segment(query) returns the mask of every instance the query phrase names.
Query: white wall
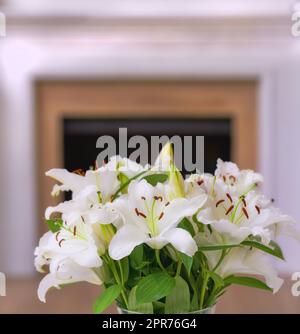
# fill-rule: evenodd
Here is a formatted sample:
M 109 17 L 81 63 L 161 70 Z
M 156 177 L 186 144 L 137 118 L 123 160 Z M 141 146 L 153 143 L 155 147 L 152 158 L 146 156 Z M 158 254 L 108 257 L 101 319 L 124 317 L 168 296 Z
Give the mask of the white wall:
M 276 86 L 274 94 L 274 104 L 275 122 L 273 131 L 275 162 L 274 167 L 274 190 L 276 198 L 281 208 L 297 219 L 300 226 L 300 180 L 299 176 L 300 168 L 300 57 L 295 55 L 288 58 L 286 62 L 282 63 L 276 74 Z M 300 271 L 300 248 L 298 243 L 292 239 L 284 239 L 283 242 L 289 263 L 289 265 L 284 267 L 295 271 Z
M 207 17 L 217 16 L 221 17 L 228 16 L 245 17 L 278 16 L 287 15 L 295 3 L 295 0 L 226 0 L 226 4 L 223 0 L 189 0 L 188 4 L 183 0 L 154 0 L 150 1 L 130 0 L 67 0 L 63 1 L 59 0 L 3 0 L 4 2 L 6 11 L 10 11 L 17 12 L 23 15 L 63 15 L 82 15 L 124 17 L 156 17 L 160 16 L 175 17 L 198 17 L 196 16 Z

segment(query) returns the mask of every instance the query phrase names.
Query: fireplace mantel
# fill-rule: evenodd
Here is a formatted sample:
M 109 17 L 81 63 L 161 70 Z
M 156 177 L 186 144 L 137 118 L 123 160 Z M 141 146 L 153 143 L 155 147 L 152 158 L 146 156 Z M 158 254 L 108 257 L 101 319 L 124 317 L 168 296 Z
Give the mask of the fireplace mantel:
M 299 198 L 300 179 L 295 177 L 300 169 L 299 149 L 300 135 L 299 131 L 300 83 L 299 38 L 293 38 L 290 33 L 291 19 L 287 16 L 270 15 L 267 19 L 268 24 L 264 25 L 264 18 L 254 15 L 244 23 L 243 17 L 227 18 L 225 24 L 216 25 L 217 17 L 209 17 L 205 20 L 195 20 L 189 25 L 189 17 L 179 18 L 183 24 L 176 28 L 165 18 L 151 18 L 136 26 L 137 18 L 116 18 L 105 26 L 98 20 L 96 26 L 82 20 L 80 29 L 75 30 L 72 21 L 64 22 L 57 20 L 54 27 L 29 16 L 15 18 L 7 30 L 7 37 L 0 42 L 0 109 L 6 111 L 1 113 L 1 168 L 0 183 L 5 197 L 0 201 L 2 217 L 0 236 L 1 254 L 8 253 L 10 261 L 1 260 L 1 271 L 13 275 L 30 275 L 34 272 L 32 251 L 37 242 L 37 215 L 36 161 L 35 104 L 34 95 L 35 83 L 39 80 L 58 80 L 153 79 L 242 80 L 256 80 L 258 84 L 257 110 L 258 114 L 258 169 L 265 175 L 265 192 L 276 199 L 280 207 L 300 221 L 297 201 L 289 198 Z M 300 248 L 290 242 L 286 249 L 289 265 L 281 268 L 288 272 L 299 270 L 299 264 L 293 256 Z M 153 21 L 156 27 L 153 31 Z

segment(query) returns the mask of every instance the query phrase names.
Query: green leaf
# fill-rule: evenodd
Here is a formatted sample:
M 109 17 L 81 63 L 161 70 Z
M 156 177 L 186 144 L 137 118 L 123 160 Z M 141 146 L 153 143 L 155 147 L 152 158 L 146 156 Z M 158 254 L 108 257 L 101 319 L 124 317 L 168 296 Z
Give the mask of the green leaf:
M 165 312 L 164 313 L 165 308 L 165 304 L 161 302 L 157 301 L 156 301 L 152 303 L 153 305 L 153 313 L 156 314 L 164 314 Z
M 114 282 L 114 278 L 110 268 L 106 262 L 104 261 L 103 260 L 103 264 L 97 269 L 102 280 L 107 284 L 113 284 Z
M 168 174 L 150 174 L 152 175 L 148 175 L 143 178 L 144 179 L 153 186 L 156 186 L 158 182 L 159 183 L 162 183 L 166 182 L 168 178 Z
M 159 272 L 157 273 L 151 274 L 141 279 L 137 286 L 136 295 L 137 303 L 146 303 L 156 301 L 170 294 L 175 284 L 175 279 L 167 274 L 163 272 Z
M 183 218 L 180 222 L 177 227 L 181 228 L 187 231 L 193 236 L 195 235 L 195 231 L 193 226 L 190 221 L 186 218 Z
M 233 244 L 229 245 L 211 245 L 203 246 L 199 247 L 199 250 L 204 251 L 211 251 L 222 250 L 236 247 L 240 247 L 240 245 L 236 244 Z
M 199 250 L 204 251 L 211 251 L 222 250 L 236 247 L 247 246 L 259 249 L 265 252 L 281 259 L 284 260 L 284 258 L 281 250 L 279 246 L 273 241 L 270 242 L 270 246 L 274 246 L 272 248 L 261 243 L 257 241 L 251 240 L 247 240 L 245 241 L 244 241 L 240 244 L 220 245 L 211 245 L 203 246 L 199 247 Z
M 255 278 L 251 277 L 240 276 L 236 276 L 232 275 L 224 279 L 225 284 L 235 284 L 240 285 L 257 288 L 265 290 L 272 291 L 272 289 L 263 282 Z
M 259 242 L 250 240 L 246 240 L 241 243 L 241 245 L 252 247 L 256 248 L 262 251 L 284 260 L 284 258 L 282 252 L 280 248 L 276 243 L 271 241 L 270 245 L 274 247 L 274 248 L 269 247 Z
M 129 257 L 130 261 L 130 265 L 135 269 L 141 269 L 143 266 L 143 260 L 144 252 L 143 245 L 138 245 L 140 246 L 135 247 L 133 251 L 132 252 Z
M 180 314 L 188 313 L 190 309 L 190 294 L 188 285 L 184 279 L 179 276 L 175 278 L 175 285 L 171 293 L 166 298 L 165 309 L 165 313 L 168 314 L 177 314 L 182 313 Z
M 62 219 L 50 219 L 45 221 L 47 224 L 51 232 L 55 233 L 59 231 L 63 225 L 63 223 Z
M 206 256 L 205 255 L 202 251 L 199 250 L 194 254 L 193 259 L 192 273 L 194 273 L 195 277 L 196 277 L 200 276 L 197 274 L 204 269 L 202 268 L 207 268 L 209 267 Z
M 153 307 L 152 303 L 144 303 L 138 304 L 136 300 L 136 291 L 137 287 L 135 287 L 130 291 L 128 299 L 128 307 L 130 311 L 146 314 L 152 314 L 153 312 Z
M 95 314 L 102 313 L 107 307 L 111 305 L 114 300 L 120 295 L 122 289 L 121 286 L 117 285 L 113 285 L 108 288 L 98 297 L 93 306 L 93 311 Z
M 130 274 L 128 279 L 126 283 L 126 285 L 130 288 L 132 288 L 136 286 L 140 280 L 142 275 L 142 274 L 141 270 L 137 270 L 131 267 L 130 268 Z
M 211 277 L 214 282 L 216 286 L 224 286 L 225 284 L 225 283 L 222 277 L 215 273 L 216 272 L 208 271 L 209 276 Z
M 179 256 L 182 261 L 183 264 L 187 271 L 188 275 L 189 277 L 190 275 L 193 262 L 193 257 L 191 257 L 183 253 L 179 252 L 178 251 Z
M 281 248 L 275 241 L 271 240 L 269 244 L 269 245 L 273 247 L 274 250 L 280 259 L 284 260 L 284 256 Z

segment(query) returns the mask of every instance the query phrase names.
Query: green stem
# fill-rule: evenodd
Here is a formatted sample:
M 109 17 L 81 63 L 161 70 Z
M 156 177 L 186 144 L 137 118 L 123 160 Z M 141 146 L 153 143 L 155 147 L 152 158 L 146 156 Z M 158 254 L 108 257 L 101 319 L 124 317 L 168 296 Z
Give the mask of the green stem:
M 111 269 L 115 278 L 116 282 L 120 285 L 122 285 L 122 282 L 121 282 L 117 271 L 115 265 L 114 261 L 110 261 Z
M 121 294 L 123 298 L 127 309 L 129 308 L 128 301 L 125 294 L 124 290 L 122 288 Z
M 118 262 L 120 269 L 121 277 L 121 281 L 120 279 L 115 265 L 114 261 L 109 258 L 110 257 L 103 255 L 104 258 L 110 266 L 111 269 L 115 279 L 118 285 L 119 285 L 122 287 L 121 294 L 122 296 L 127 309 L 128 309 L 128 303 L 125 292 L 124 291 L 124 284 L 123 280 L 124 280 L 123 276 L 123 272 L 119 260 Z
M 204 277 L 203 282 L 201 289 L 200 296 L 200 311 L 203 307 L 204 301 L 206 289 L 209 277 L 208 273 L 206 272 Z
M 112 200 L 111 201 L 115 200 L 119 193 L 128 186 L 131 182 L 132 181 L 135 179 L 136 179 L 141 176 L 147 172 L 149 171 L 144 171 L 140 173 L 131 178 L 120 187 L 117 191 L 112 197 Z
M 182 264 L 182 260 L 180 260 L 179 259 L 176 273 L 176 277 L 178 277 L 180 275 Z
M 219 266 L 223 260 L 227 253 L 226 250 L 222 250 L 221 256 L 220 257 L 217 263 L 213 269 L 212 271 L 215 272 L 216 270 Z
M 156 259 L 160 268 L 164 271 L 166 271 L 162 264 L 160 258 L 159 251 L 160 250 L 156 249 L 155 250 Z
M 206 307 L 210 307 L 212 305 L 210 305 L 212 301 L 215 296 L 216 288 L 216 286 L 214 286 L 213 289 L 210 294 L 207 300 L 206 301 Z
M 124 277 L 122 267 L 120 261 L 117 261 L 119 268 L 121 276 L 121 281 L 123 287 L 124 284 Z

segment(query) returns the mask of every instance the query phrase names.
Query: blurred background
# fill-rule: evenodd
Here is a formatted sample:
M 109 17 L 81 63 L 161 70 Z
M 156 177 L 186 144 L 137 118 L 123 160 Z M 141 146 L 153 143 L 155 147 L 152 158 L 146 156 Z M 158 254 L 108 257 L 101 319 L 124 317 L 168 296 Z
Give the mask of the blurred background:
M 292 33 L 293 17 L 300 8 L 300 2 L 285 0 L 186 0 L 74 0 L 70 1 L 46 0 L 0 0 L 0 11 L 6 16 L 6 36 L 0 36 L 0 163 L 0 271 L 7 275 L 7 297 L 0 297 L 0 313 L 91 313 L 91 304 L 98 293 L 98 288 L 84 284 L 69 286 L 60 291 L 51 291 L 46 305 L 38 301 L 36 291 L 39 279 L 33 267 L 33 250 L 45 229 L 42 217 L 46 206 L 55 204 L 49 195 L 52 184 L 43 174 L 52 167 L 66 167 L 71 170 L 89 167 L 97 157 L 96 140 L 103 133 L 117 137 L 119 127 L 127 127 L 130 135 L 204 135 L 205 139 L 205 169 L 212 172 L 217 157 L 234 160 L 243 168 L 255 168 L 265 176 L 264 192 L 285 212 L 293 216 L 300 224 L 299 201 L 300 177 L 300 37 Z M 300 313 L 300 297 L 293 297 L 291 291 L 291 274 L 300 270 L 300 246 L 290 240 L 282 240 L 286 263 L 275 263 L 285 280 L 282 290 L 275 296 L 245 288 L 231 288 L 216 310 L 220 313 Z

